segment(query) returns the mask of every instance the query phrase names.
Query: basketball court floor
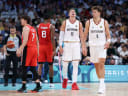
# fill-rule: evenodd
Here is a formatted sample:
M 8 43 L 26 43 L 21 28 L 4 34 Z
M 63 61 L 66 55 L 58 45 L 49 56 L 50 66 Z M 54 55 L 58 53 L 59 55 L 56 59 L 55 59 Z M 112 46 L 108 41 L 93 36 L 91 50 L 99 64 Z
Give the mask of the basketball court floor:
M 12 87 L 10 83 L 8 87 L 4 87 L 3 84 L 0 84 L 0 96 L 128 96 L 128 83 L 106 83 L 106 87 L 107 89 L 105 94 L 97 94 L 98 84 L 99 83 L 80 83 L 78 84 L 80 89 L 81 90 L 77 90 L 73 91 L 71 89 L 71 83 L 69 84 L 68 85 L 67 89 L 63 89 L 62 90 L 61 85 L 60 83 L 56 83 L 54 87 L 55 88 L 49 88 L 49 84 L 43 84 L 42 88 L 43 90 L 41 92 L 37 93 L 31 93 L 28 91 L 28 93 L 17 93 L 16 90 L 21 87 L 21 84 L 17 84 L 16 87 Z M 34 88 L 35 86 L 35 84 L 27 84 L 27 86 L 28 90 L 30 90 Z

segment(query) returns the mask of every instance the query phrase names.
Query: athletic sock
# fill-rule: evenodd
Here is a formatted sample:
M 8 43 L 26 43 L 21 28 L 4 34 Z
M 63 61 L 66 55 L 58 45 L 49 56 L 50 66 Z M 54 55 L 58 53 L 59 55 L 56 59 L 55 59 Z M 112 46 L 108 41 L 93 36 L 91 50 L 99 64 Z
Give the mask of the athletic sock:
M 26 83 L 23 83 L 22 85 L 22 89 L 23 87 L 25 90 L 26 86 Z
M 72 83 L 77 82 L 78 69 L 78 66 L 79 62 L 77 61 L 72 61 L 73 67 L 72 82 L 74 82 Z
M 40 83 L 38 82 L 36 82 L 36 87 L 39 88 L 40 87 Z
M 101 78 L 100 80 L 100 84 L 103 84 L 104 82 L 104 78 Z
M 50 77 L 50 83 L 53 83 L 53 77 Z
M 68 63 L 70 62 L 64 62 L 63 60 L 63 75 L 64 79 L 67 79 L 69 77 L 67 76 L 68 70 Z

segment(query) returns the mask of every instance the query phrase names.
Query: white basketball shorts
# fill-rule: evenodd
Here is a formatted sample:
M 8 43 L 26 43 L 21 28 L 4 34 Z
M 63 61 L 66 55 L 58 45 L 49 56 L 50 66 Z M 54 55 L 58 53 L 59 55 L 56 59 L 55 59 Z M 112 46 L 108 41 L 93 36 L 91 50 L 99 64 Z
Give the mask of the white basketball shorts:
M 99 63 L 99 59 L 102 58 L 106 58 L 106 51 L 108 50 L 104 49 L 104 46 L 90 46 L 90 61 L 94 63 Z
M 80 47 L 80 43 L 79 42 L 77 43 L 64 43 L 63 52 L 63 56 L 62 57 L 63 61 L 70 61 L 77 60 L 81 60 L 81 54 Z

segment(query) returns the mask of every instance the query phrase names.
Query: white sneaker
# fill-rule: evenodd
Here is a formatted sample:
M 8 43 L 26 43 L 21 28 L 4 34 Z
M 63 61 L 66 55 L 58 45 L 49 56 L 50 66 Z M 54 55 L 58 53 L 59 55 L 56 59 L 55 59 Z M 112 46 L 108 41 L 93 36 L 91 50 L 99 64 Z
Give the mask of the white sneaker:
M 106 88 L 105 83 L 101 84 L 99 86 L 98 94 L 104 94 L 106 90 Z
M 50 83 L 49 86 L 50 88 L 54 88 L 54 84 Z
M 48 83 L 48 80 L 44 80 L 44 83 Z

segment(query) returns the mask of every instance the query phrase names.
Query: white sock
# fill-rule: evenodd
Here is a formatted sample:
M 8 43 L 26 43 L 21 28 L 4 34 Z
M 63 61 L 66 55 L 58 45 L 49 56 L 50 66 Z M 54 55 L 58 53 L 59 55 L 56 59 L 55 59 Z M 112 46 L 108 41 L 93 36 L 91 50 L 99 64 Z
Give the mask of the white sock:
M 72 80 L 73 84 L 75 82 L 77 82 L 78 69 L 78 67 L 79 61 L 72 61 L 73 69 Z
M 67 76 L 68 70 L 68 66 L 69 62 L 67 62 L 63 61 L 63 75 L 64 79 L 65 79 L 69 78 Z
M 100 80 L 100 84 L 104 84 L 104 78 L 100 78 L 102 79 L 98 79 Z

